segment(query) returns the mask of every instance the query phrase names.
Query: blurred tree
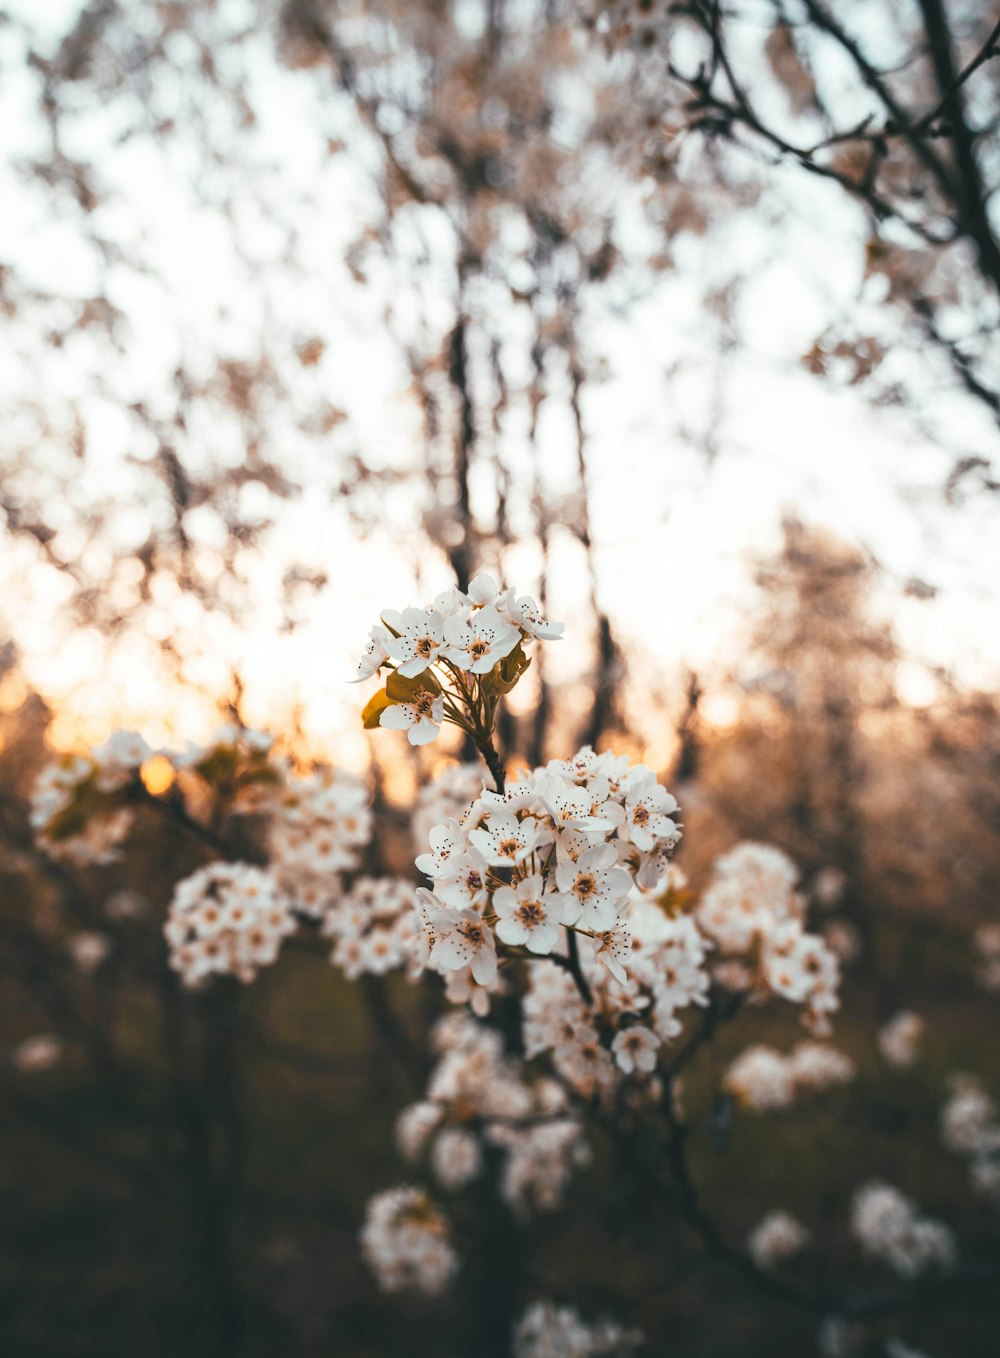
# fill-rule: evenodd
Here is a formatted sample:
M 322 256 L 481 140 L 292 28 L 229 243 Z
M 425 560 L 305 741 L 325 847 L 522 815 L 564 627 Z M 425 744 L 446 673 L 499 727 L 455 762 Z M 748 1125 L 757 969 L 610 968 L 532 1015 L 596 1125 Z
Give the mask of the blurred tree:
M 230 646 L 249 610 L 277 634 L 302 626 L 334 571 L 333 552 L 296 531 L 301 507 L 324 505 L 331 543 L 343 531 L 368 533 L 422 568 L 442 551 L 461 578 L 519 543 L 545 607 L 554 561 L 578 586 L 593 626 L 585 739 L 613 725 L 623 663 L 597 557 L 590 408 L 610 361 L 602 327 L 631 315 L 686 251 L 681 286 L 703 291 L 707 346 L 692 360 L 711 370 L 706 419 L 677 419 L 678 455 L 692 445 L 711 467 L 733 430 L 724 423 L 726 374 L 745 337 L 744 274 L 760 260 L 736 248 L 743 223 L 783 250 L 772 225 L 804 210 L 819 183 L 861 204 L 866 278 L 846 315 L 834 315 L 805 360 L 813 371 L 909 407 L 955 453 L 947 493 L 998 479 L 951 402 L 926 399 L 956 384 L 911 342 L 934 335 L 973 406 L 997 407 L 995 268 L 996 99 L 988 77 L 997 34 L 980 6 L 869 7 L 667 5 L 645 0 L 587 10 L 569 2 L 417 4 L 274 0 L 265 5 L 94 1 L 49 20 L 16 2 L 0 8 L 0 69 L 7 73 L 14 155 L 4 184 L 11 211 L 0 292 L 15 360 L 0 391 L 9 406 L 0 497 L 12 540 L 11 576 L 33 572 L 81 625 L 132 648 L 151 669 L 165 657 L 188 682 L 219 688 L 203 652 Z M 537 760 L 551 702 L 542 676 L 541 704 L 518 745 Z
M 1000 712 L 994 695 L 958 691 L 945 674 L 925 675 L 932 698 L 918 707 L 900 696 L 901 673 L 910 662 L 881 615 L 881 570 L 871 556 L 813 527 L 789 519 L 781 554 L 757 567 L 762 602 L 738 685 L 738 718 L 728 729 L 701 729 L 698 781 L 687 804 L 692 836 L 708 853 L 744 836 L 781 843 L 802 864 L 807 884 L 826 894 L 860 932 L 868 953 L 876 947 L 879 924 L 896 914 L 934 929 L 964 928 L 992 917 L 1000 884 L 1000 825 L 994 791 L 1000 748 Z
M 1000 351 L 995 341 L 1000 311 L 1000 231 L 996 214 L 1000 172 L 1000 88 L 992 65 L 1000 53 L 1000 16 L 995 5 L 959 0 L 831 4 L 821 0 L 770 0 L 763 4 L 701 0 L 678 5 L 652 0 L 593 1 L 587 20 L 616 58 L 623 57 L 623 78 L 660 136 L 644 148 L 644 169 L 663 185 L 677 186 L 691 157 L 720 156 L 730 179 L 752 195 L 755 211 L 771 183 L 789 183 L 784 167 L 804 171 L 804 179 L 836 186 L 862 209 L 867 228 L 862 296 L 848 315 L 833 318 L 804 359 L 811 371 L 838 381 L 867 382 L 900 343 L 919 354 L 928 341 L 945 355 L 959 383 L 995 420 L 1000 418 Z M 915 398 L 928 377 L 926 356 L 904 369 L 892 362 L 878 389 L 882 399 Z M 958 458 L 952 487 L 966 477 L 995 491 L 998 478 L 987 460 Z M 786 210 L 801 210 L 803 196 L 782 198 Z

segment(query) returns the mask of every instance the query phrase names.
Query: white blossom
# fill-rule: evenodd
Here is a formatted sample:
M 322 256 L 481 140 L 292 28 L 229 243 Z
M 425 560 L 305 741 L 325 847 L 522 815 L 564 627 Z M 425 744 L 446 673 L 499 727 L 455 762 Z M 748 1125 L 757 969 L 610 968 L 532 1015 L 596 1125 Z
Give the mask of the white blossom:
M 924 1034 L 926 1026 L 922 1018 L 911 1011 L 900 1011 L 878 1031 L 877 1042 L 881 1055 L 890 1066 L 899 1069 L 906 1069 L 912 1066 L 917 1060 L 920 1041 Z
M 914 1277 L 934 1266 L 946 1269 L 954 1263 L 956 1255 L 955 1243 L 950 1230 L 940 1222 L 918 1217 L 913 1203 L 894 1187 L 881 1181 L 870 1181 L 854 1194 L 851 1210 L 851 1232 L 869 1256 L 883 1261 L 904 1277 Z
M 612 1041 L 612 1050 L 616 1064 L 626 1074 L 637 1072 L 649 1074 L 656 1068 L 657 1052 L 661 1040 L 649 1029 L 642 1026 L 634 1026 L 620 1031 Z
M 527 1309 L 515 1327 L 513 1338 L 513 1358 L 631 1358 L 644 1338 L 640 1331 L 628 1329 L 610 1318 L 586 1323 L 574 1308 L 538 1300 Z
M 539 873 L 519 881 L 516 887 L 502 886 L 493 893 L 493 906 L 497 915 L 496 934 L 501 941 L 512 946 L 525 946 L 531 953 L 546 954 L 553 952 L 560 935 L 560 926 L 566 922 L 563 898 L 556 893 L 545 895 L 543 879 Z
M 360 682 L 375 675 L 390 656 L 393 639 L 390 633 L 384 626 L 377 624 L 372 628 L 362 657 L 357 666 L 356 677 L 349 682 Z
M 450 1243 L 446 1218 L 422 1190 L 401 1186 L 378 1194 L 369 1201 L 361 1234 L 362 1255 L 375 1275 L 380 1287 L 387 1292 L 412 1289 L 435 1295 L 443 1292 L 457 1270 L 458 1260 Z
M 443 628 L 444 620 L 435 610 L 410 607 L 398 614 L 387 610 L 382 615 L 384 620 L 397 635 L 391 636 L 388 645 L 389 654 L 398 662 L 398 672 L 404 677 L 413 678 L 420 674 L 435 661 L 444 644 Z
M 471 830 L 468 837 L 472 843 L 483 855 L 487 863 L 493 866 L 517 866 L 532 852 L 537 837 L 533 821 L 528 820 L 520 821 L 510 811 L 496 811 L 486 817 L 484 826 Z
M 502 618 L 494 606 L 488 605 L 473 611 L 468 620 L 455 615 L 444 621 L 444 636 L 447 643 L 443 652 L 444 657 L 460 668 L 476 674 L 487 674 L 498 661 L 506 657 L 521 641 L 521 632 Z
M 276 960 L 282 940 L 296 928 L 289 899 L 269 872 L 246 863 L 213 862 L 177 883 L 163 930 L 170 948 L 170 964 L 188 985 L 200 985 L 212 974 L 230 973 L 246 983 L 254 978 L 259 968 Z
M 567 919 L 583 928 L 602 931 L 613 929 L 616 921 L 618 903 L 626 897 L 631 887 L 631 879 L 626 870 L 613 866 L 616 860 L 615 850 L 610 845 L 600 845 L 583 853 L 576 863 L 568 862 L 560 863 L 556 870 L 556 885 L 566 899 Z
M 769 1269 L 800 1252 L 810 1239 L 810 1234 L 795 1218 L 782 1211 L 772 1211 L 761 1220 L 750 1234 L 747 1243 L 749 1253 L 759 1267 Z
M 424 689 L 415 694 L 411 701 L 394 703 L 382 709 L 379 718 L 379 725 L 385 729 L 405 730 L 410 744 L 416 746 L 427 744 L 437 738 L 444 718 L 444 699 L 430 690 Z

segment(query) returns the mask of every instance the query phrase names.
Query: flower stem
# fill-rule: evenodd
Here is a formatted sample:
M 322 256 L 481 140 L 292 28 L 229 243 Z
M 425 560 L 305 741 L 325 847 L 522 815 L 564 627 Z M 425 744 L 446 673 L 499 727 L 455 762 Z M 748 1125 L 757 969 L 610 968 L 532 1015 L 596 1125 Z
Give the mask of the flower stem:
M 503 795 L 505 791 L 505 768 L 498 752 L 493 744 L 490 731 L 480 727 L 473 735 L 475 743 L 495 782 L 497 792 Z
M 567 968 L 573 978 L 584 1004 L 589 1008 L 593 1008 L 593 996 L 589 985 L 583 972 L 580 960 L 576 934 L 572 928 L 567 928 L 568 945 Z

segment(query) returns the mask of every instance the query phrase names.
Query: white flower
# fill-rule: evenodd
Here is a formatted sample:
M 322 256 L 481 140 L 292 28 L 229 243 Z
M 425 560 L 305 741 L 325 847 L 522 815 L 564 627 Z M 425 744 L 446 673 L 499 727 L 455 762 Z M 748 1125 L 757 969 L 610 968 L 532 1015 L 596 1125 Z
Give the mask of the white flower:
M 624 1073 L 629 1074 L 636 1071 L 649 1074 L 656 1068 L 656 1054 L 661 1041 L 648 1027 L 636 1026 L 619 1031 L 612 1043 L 612 1050 L 617 1065 Z
M 379 723 L 382 728 L 407 731 L 409 744 L 417 746 L 429 743 L 438 736 L 443 718 L 443 698 L 426 689 L 415 694 L 413 701 L 393 704 L 381 710 Z
M 154 753 L 143 737 L 138 732 L 116 729 L 104 743 L 93 749 L 92 756 L 98 767 L 98 786 L 107 791 L 112 791 L 121 785 L 127 775 L 139 767 Z
M 440 825 L 435 825 L 429 832 L 428 837 L 432 852 L 419 855 L 415 861 L 417 868 L 427 876 L 435 879 L 455 876 L 454 863 L 462 858 L 466 849 L 466 841 L 464 832 L 457 820 L 451 819 Z
M 560 639 L 565 629 L 565 624 L 547 621 L 541 614 L 534 600 L 527 596 L 515 599 L 515 592 L 513 588 L 507 590 L 497 604 L 498 610 L 501 615 L 523 631 L 541 640 L 549 640 Z
M 470 599 L 455 587 L 437 594 L 432 602 L 432 608 L 443 620 L 463 610 L 468 610 L 470 603 Z
M 793 1002 L 814 1004 L 818 998 L 822 1002 L 817 1007 L 836 1008 L 836 993 L 839 981 L 839 966 L 836 958 L 819 936 L 805 933 L 799 921 L 793 919 L 776 926 L 766 938 L 763 954 L 763 970 L 768 984 L 775 993 Z
M 619 919 L 613 928 L 596 936 L 594 954 L 596 960 L 603 964 L 615 979 L 624 985 L 628 980 L 623 963 L 628 960 L 631 952 L 631 935 L 628 925 L 623 919 Z
M 371 630 L 364 654 L 358 663 L 356 677 L 348 682 L 360 682 L 376 674 L 389 656 L 393 638 L 385 627 L 376 625 Z
M 630 789 L 626 798 L 625 821 L 620 833 L 622 837 L 629 840 L 644 852 L 650 852 L 655 847 L 657 840 L 672 837 L 677 829 L 676 823 L 670 819 L 670 813 L 677 810 L 676 800 L 654 778 Z
M 630 1358 L 645 1338 L 641 1332 L 627 1330 L 617 1322 L 606 1318 L 588 1324 L 573 1308 L 548 1301 L 537 1301 L 527 1309 L 515 1328 L 513 1339 L 513 1358 L 626 1358 Z
M 493 905 L 498 917 L 496 933 L 501 942 L 514 946 L 525 945 L 530 952 L 541 955 L 550 954 L 558 941 L 563 914 L 562 898 L 554 894 L 543 895 L 543 880 L 540 874 L 534 874 L 520 882 L 516 887 L 502 886 L 494 892 Z
M 414 1288 L 432 1295 L 442 1292 L 458 1268 L 458 1260 L 450 1244 L 446 1219 L 425 1194 L 416 1188 L 402 1186 L 379 1194 L 369 1201 L 361 1236 L 362 1255 L 375 1274 L 380 1287 L 386 1291 Z
M 434 900 L 424 889 L 417 889 L 424 899 L 426 916 L 433 938 L 429 959 L 430 965 L 440 971 L 456 971 L 466 966 L 470 966 L 473 979 L 480 985 L 490 985 L 496 979 L 497 963 L 494 935 L 477 911 L 469 909 L 459 911 L 442 909 L 428 904 L 427 898 Z
M 421 1155 L 430 1137 L 439 1125 L 444 1115 L 444 1106 L 427 1100 L 423 1100 L 409 1106 L 400 1113 L 396 1122 L 396 1140 L 401 1152 L 406 1159 L 413 1161 Z
M 484 904 L 487 899 L 487 872 L 485 858 L 474 847 L 451 864 L 453 871 L 447 878 L 438 879 L 436 893 L 444 903 L 453 908 L 461 909 Z
M 952 1093 L 941 1114 L 941 1134 L 945 1147 L 955 1153 L 970 1156 L 987 1156 L 1000 1153 L 1000 1124 L 997 1120 L 997 1108 L 975 1077 L 962 1074 L 951 1078 Z
M 617 859 L 614 847 L 607 845 L 600 845 L 583 853 L 576 863 L 566 861 L 557 865 L 556 880 L 559 891 L 567 897 L 567 920 L 584 928 L 602 931 L 613 929 L 617 914 L 617 904 L 626 897 L 631 887 L 631 879 L 627 871 L 610 865 Z
M 761 1220 L 749 1236 L 747 1244 L 749 1253 L 759 1267 L 767 1269 L 799 1252 L 810 1240 L 809 1232 L 793 1217 L 782 1211 L 772 1211 Z
M 918 1218 L 913 1204 L 895 1187 L 879 1181 L 871 1181 L 860 1188 L 854 1196 L 851 1212 L 851 1231 L 868 1255 L 885 1261 L 902 1277 L 914 1277 L 934 1264 L 946 1269 L 955 1261 L 955 1245 L 951 1231 L 941 1223 L 925 1218 Z
M 493 605 L 488 605 L 473 612 L 467 621 L 456 615 L 444 621 L 444 635 L 447 643 L 443 652 L 444 657 L 460 668 L 478 674 L 488 673 L 498 661 L 510 654 L 520 640 L 519 630 L 503 620 Z
M 497 584 L 489 574 L 482 572 L 474 577 L 468 586 L 468 600 L 474 607 L 481 608 L 496 605 L 500 596 Z
M 851 1058 L 837 1048 L 824 1043 L 812 1041 L 804 1041 L 797 1044 L 788 1057 L 788 1067 L 797 1091 L 805 1090 L 818 1092 L 834 1086 L 849 1083 L 856 1075 L 856 1067 Z
M 398 671 L 402 676 L 411 678 L 418 675 L 434 662 L 443 646 L 442 617 L 432 609 L 406 608 L 400 615 L 387 611 L 382 615 L 391 628 L 400 635 L 390 638 L 389 653 L 399 662 Z
M 615 803 L 602 801 L 596 804 L 593 790 L 582 788 L 560 775 L 552 775 L 545 778 L 539 790 L 539 795 L 552 816 L 556 831 L 579 830 L 587 833 L 606 832 L 615 828 L 623 819 L 621 808 Z
M 482 1156 L 478 1140 L 470 1133 L 459 1128 L 446 1128 L 437 1136 L 432 1150 L 431 1161 L 434 1173 L 439 1182 L 447 1188 L 456 1189 L 463 1187 L 477 1177 L 482 1167 Z
M 499 811 L 487 815 L 485 828 L 474 829 L 469 834 L 469 839 L 483 855 L 488 863 L 495 866 L 501 865 L 514 866 L 520 863 L 531 853 L 536 841 L 534 822 L 529 821 L 520 822 L 515 815 L 508 811 Z
M 925 1024 L 922 1018 L 912 1011 L 901 1011 L 880 1029 L 877 1035 L 877 1041 L 880 1053 L 888 1064 L 897 1069 L 905 1069 L 910 1067 L 916 1062 L 919 1052 L 919 1043 L 925 1031 Z
M 290 901 L 267 870 L 239 862 L 212 862 L 176 884 L 163 930 L 170 948 L 169 966 L 180 972 L 186 985 L 197 985 L 213 973 L 234 973 L 243 983 L 253 979 L 259 967 L 275 961 L 283 938 L 296 929 Z
M 793 1101 L 794 1083 L 789 1063 L 780 1052 L 763 1045 L 755 1045 L 746 1049 L 731 1063 L 724 1076 L 724 1087 L 738 1098 L 740 1102 L 755 1110 L 766 1111 L 788 1108 Z

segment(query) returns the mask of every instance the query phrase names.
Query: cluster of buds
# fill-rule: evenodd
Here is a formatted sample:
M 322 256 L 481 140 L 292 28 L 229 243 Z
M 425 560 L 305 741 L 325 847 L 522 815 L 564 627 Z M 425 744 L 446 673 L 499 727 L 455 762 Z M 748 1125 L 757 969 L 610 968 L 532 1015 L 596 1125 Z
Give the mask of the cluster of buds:
M 363 719 L 366 729 L 383 728 L 406 731 L 410 744 L 424 745 L 435 739 L 444 723 L 456 724 L 483 749 L 489 744 L 499 698 L 511 690 L 531 663 L 523 648 L 537 640 L 554 640 L 562 635 L 563 625 L 546 621 L 531 597 L 518 597 L 513 587 L 501 591 L 490 575 L 478 574 L 464 593 L 456 588 L 440 593 L 427 608 L 411 607 L 400 612 L 385 610 L 371 631 L 366 651 L 358 666 L 355 683 L 389 671 L 385 686 L 364 706 Z

